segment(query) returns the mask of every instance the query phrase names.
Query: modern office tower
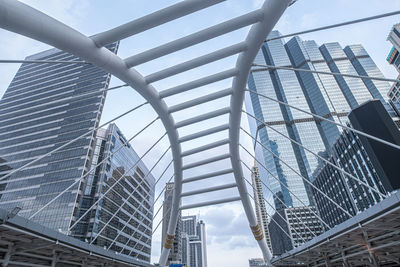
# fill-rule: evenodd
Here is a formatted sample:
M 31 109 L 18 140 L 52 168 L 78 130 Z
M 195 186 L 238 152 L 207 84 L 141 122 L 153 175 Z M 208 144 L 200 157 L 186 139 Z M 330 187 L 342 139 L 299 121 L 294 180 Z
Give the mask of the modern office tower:
M 204 222 L 200 220 L 200 221 L 197 220 L 197 216 L 182 216 L 182 236 L 187 236 L 189 240 L 189 246 L 188 257 L 186 255 L 187 261 L 181 261 L 191 267 L 207 267 L 206 237 L 205 226 Z
M 388 40 L 389 41 L 393 44 L 394 48 L 398 51 L 400 51 L 400 23 L 393 26 L 391 32 L 389 33 Z M 400 64 L 396 64 L 396 65 L 398 68 Z M 400 61 L 396 61 L 399 62 L 400 62 Z
M 323 226 L 319 219 L 314 215 L 318 212 L 314 206 L 301 206 L 303 207 L 287 208 L 279 210 L 273 215 L 271 220 L 268 225 L 272 241 L 273 255 L 280 255 L 287 251 L 288 251 L 299 246 L 324 232 Z
M 263 259 L 255 258 L 251 259 L 249 259 L 249 267 L 265 267 L 267 266 L 264 261 Z
M 400 24 L 395 24 L 397 25 L 394 25 L 388 37 L 388 41 L 390 41 L 393 45 L 393 47 L 389 54 L 387 58 L 387 61 L 394 66 L 399 73 L 398 79 L 400 79 L 400 28 Z M 400 83 L 394 83 L 388 94 L 390 100 L 390 104 L 392 105 L 399 116 L 400 116 Z
M 289 231 L 291 238 L 292 246 L 296 247 L 310 240 L 315 236 L 322 234 L 325 231 L 321 222 L 315 215 L 318 212 L 314 206 L 305 207 L 285 208 L 285 218 L 288 223 Z
M 298 110 L 284 106 L 263 97 L 250 92 L 246 97 L 246 108 L 248 112 L 253 114 L 260 122 L 249 117 L 250 128 L 253 135 L 261 142 L 265 149 L 256 144 L 256 157 L 268 170 L 259 165 L 260 171 L 260 179 L 268 181 L 273 193 L 274 204 L 278 210 L 286 208 L 279 202 L 279 198 L 289 207 L 314 206 L 310 187 L 305 180 L 312 180 L 313 174 L 319 165 L 318 158 L 290 141 L 279 133 L 289 137 L 316 153 L 322 153 L 327 152 L 330 156 L 332 147 L 342 131 L 337 125 L 321 120 L 317 120 L 312 116 Z M 250 90 L 275 99 L 284 101 L 307 112 L 313 112 L 330 120 L 345 124 L 348 120 L 347 115 L 349 111 L 366 101 L 374 98 L 384 101 L 383 93 L 387 92 L 390 87 L 389 83 L 365 83 L 362 79 L 274 69 L 256 71 L 261 68 L 255 66 L 249 78 L 248 86 Z M 363 72 L 383 76 L 372 60 L 361 46 L 349 46 L 344 49 L 337 43 L 324 44 L 320 47 L 313 41 L 303 41 L 298 36 L 285 43 L 283 39 L 278 39 L 267 42 L 263 45 L 256 58 L 254 63 L 263 66 L 290 66 L 303 69 L 359 75 Z M 270 228 L 271 243 L 275 254 L 274 242 L 281 242 L 285 237 L 276 233 L 272 233 Z M 281 36 L 279 32 L 273 31 L 268 38 Z M 281 230 L 275 229 L 278 233 L 282 234 Z
M 107 88 L 110 78 L 110 74 L 90 64 L 41 64 L 23 63 L 0 101 L 0 154 L 3 161 L 0 165 L 0 179 L 41 156 L 45 157 L 39 160 L 20 171 L 14 173 L 0 181 L 0 208 L 10 210 L 17 206 L 22 208 L 18 215 L 29 217 L 65 190 L 89 171 L 96 134 L 94 128 L 98 126 L 106 94 L 103 90 Z M 73 186 L 59 198 L 31 219 L 47 227 L 66 233 L 77 213 L 83 197 L 83 190 L 87 179 Z M 57 49 L 52 49 L 26 58 L 26 60 L 80 61 L 80 59 Z M 87 132 L 87 137 L 81 138 L 49 155 L 44 156 L 51 151 L 77 138 Z M 107 46 L 112 52 L 116 52 L 118 48 L 118 42 Z
M 268 216 L 266 207 L 265 198 L 263 192 L 263 186 L 261 182 L 258 168 L 256 165 L 256 161 L 252 169 L 252 183 L 254 190 L 254 194 L 255 208 L 257 220 L 258 224 L 260 225 L 262 229 L 268 246 L 272 254 L 272 248 L 268 227 Z
M 332 163 L 338 166 L 354 176 L 358 179 L 374 188 L 383 194 L 396 190 L 400 188 L 400 183 L 398 177 L 398 160 L 400 157 L 400 151 L 396 149 L 352 132 L 345 130 L 337 141 L 333 148 L 333 154 L 327 159 Z M 382 200 L 382 196 L 327 164 L 322 164 L 323 166 L 315 175 L 313 184 L 352 215 L 353 215 L 370 207 Z M 400 144 L 400 133 L 393 121 L 379 100 L 372 100 L 361 105 L 350 112 L 349 117 L 352 127 L 356 129 L 398 145 Z M 313 190 L 316 205 L 323 220 L 331 227 L 335 226 L 350 217 L 342 210 L 315 190 Z
M 182 221 L 181 212 L 179 212 L 178 220 L 177 225 L 175 230 L 174 241 L 168 257 L 167 266 L 171 263 L 182 263 L 182 241 L 181 237 L 182 227 Z M 172 202 L 174 187 L 174 183 L 167 183 L 164 195 L 163 216 L 164 219 L 162 223 L 162 247 L 164 241 L 165 243 L 165 238 L 167 234 L 168 226 L 170 217 L 170 213 L 172 206 Z
M 393 144 L 400 145 L 400 132 L 389 115 L 385 110 L 382 104 L 376 100 L 370 100 L 350 112 L 348 117 L 353 128 L 360 131 L 384 140 Z M 382 184 L 387 192 L 391 192 L 400 188 L 399 170 L 398 161 L 400 157 L 400 150 L 372 139 L 371 139 L 359 134 L 359 138 L 364 148 L 375 168 Z
M 285 208 L 279 209 L 271 216 L 271 219 L 268 225 L 269 232 L 271 241 L 273 255 L 278 256 L 294 248 L 293 243 L 291 237 L 289 233 L 289 226 L 287 220 L 286 221 Z
M 150 263 L 151 248 L 154 193 L 155 180 L 154 178 L 138 155 L 115 124 L 110 124 L 107 129 L 98 129 L 96 143 L 93 153 L 92 167 L 99 165 L 94 172 L 90 174 L 84 188 L 80 208 L 77 217 L 81 217 L 98 199 L 102 198 L 96 206 L 73 230 L 72 235 L 117 252 L 145 261 Z

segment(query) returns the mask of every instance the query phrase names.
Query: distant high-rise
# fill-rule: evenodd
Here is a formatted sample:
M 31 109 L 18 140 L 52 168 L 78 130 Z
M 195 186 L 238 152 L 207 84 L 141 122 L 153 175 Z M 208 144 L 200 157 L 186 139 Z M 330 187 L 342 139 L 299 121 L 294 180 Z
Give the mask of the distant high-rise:
M 0 164 L 0 179 L 11 172 L 88 132 L 98 126 L 106 95 L 105 90 L 108 86 L 111 75 L 103 70 L 91 64 L 41 64 L 23 63 L 0 101 L 0 156 L 2 160 Z M 96 135 L 95 131 L 74 142 L 0 181 L 0 208 L 10 210 L 17 206 L 22 208 L 18 215 L 29 217 L 75 182 L 89 171 Z M 84 194 L 83 189 L 88 181 L 87 178 L 72 187 L 44 210 L 37 214 L 32 220 L 50 228 L 66 233 L 71 224 L 76 216 Z M 81 59 L 55 48 L 26 58 L 28 60 L 77 61 Z M 112 52 L 116 52 L 118 48 L 118 43 L 114 43 L 107 46 Z
M 257 144 L 256 159 L 269 170 L 259 165 L 260 178 L 270 185 L 275 206 L 279 210 L 285 209 L 282 200 L 288 208 L 295 208 L 305 206 L 310 207 L 314 205 L 310 187 L 303 179 L 311 181 L 315 170 L 319 167 L 318 158 L 301 147 L 293 143 L 282 135 L 289 137 L 316 153 L 331 153 L 331 148 L 339 136 L 342 130 L 337 126 L 324 120 L 316 120 L 313 116 L 277 103 L 250 92 L 246 97 L 246 109 L 256 117 L 259 121 L 249 118 L 251 132 L 267 149 L 262 148 Z M 260 68 L 255 66 L 248 82 L 249 89 L 263 95 L 286 102 L 303 110 L 314 113 L 336 122 L 344 124 L 348 121 L 347 115 L 350 110 L 371 99 L 379 99 L 389 112 L 394 113 L 385 101 L 385 96 L 390 87 L 389 82 L 378 82 L 362 79 L 284 70 L 270 69 L 266 71 L 254 71 Z M 266 42 L 262 47 L 253 63 L 262 66 L 290 66 L 303 69 L 357 75 L 383 76 L 373 61 L 361 45 L 352 45 L 343 49 L 339 43 L 328 43 L 319 47 L 315 41 L 303 41 L 299 37 L 295 37 L 285 43 L 283 39 L 278 39 Z M 280 242 L 287 237 L 279 229 L 280 234 L 270 232 L 272 247 L 274 242 Z M 268 38 L 281 36 L 279 32 L 273 31 Z M 313 213 L 308 214 L 313 217 L 307 221 L 317 219 Z M 264 190 L 263 195 L 267 196 L 271 194 Z M 285 244 L 281 248 L 288 249 Z
M 96 143 L 93 154 L 92 167 L 101 164 L 95 171 L 89 175 L 83 191 L 83 196 L 78 214 L 80 218 L 99 197 L 104 197 L 89 214 L 73 228 L 72 235 L 79 238 L 110 249 L 150 263 L 151 249 L 154 193 L 155 179 L 116 125 L 111 123 L 107 129 L 101 129 L 97 132 Z M 110 187 L 114 188 L 105 194 Z M 103 160 L 108 157 L 107 161 Z
M 268 227 L 268 217 L 265 200 L 264 201 L 263 186 L 261 182 L 258 168 L 256 162 L 252 169 L 252 182 L 254 189 L 255 187 L 254 194 L 255 208 L 257 220 L 258 223 L 261 227 L 264 233 L 265 238 L 268 246 L 271 252 L 272 252 L 272 248 Z
M 264 261 L 263 259 L 253 258 L 254 259 L 249 259 L 249 267 L 265 267 L 267 266 Z
M 400 24 L 395 24 L 397 25 L 394 25 L 388 37 L 388 40 L 392 43 L 393 47 L 389 54 L 387 58 L 387 61 L 394 66 L 399 73 L 398 79 L 400 79 Z M 400 116 L 400 83 L 394 83 L 388 94 L 389 98 L 390 98 L 390 102 L 396 111 L 399 116 Z
M 187 237 L 189 241 L 189 250 L 183 249 L 183 250 L 187 255 L 182 256 L 187 260 L 181 262 L 191 267 L 207 267 L 207 258 L 206 239 L 205 224 L 202 220 L 198 221 L 196 216 L 182 216 L 182 243 L 186 242 Z
M 181 241 L 182 223 L 181 212 L 179 212 L 177 225 L 175 231 L 174 240 L 168 257 L 167 264 L 174 263 L 182 263 L 182 239 Z M 167 183 L 164 195 L 163 216 L 164 219 L 162 223 L 162 241 L 164 243 L 167 233 L 170 217 L 172 205 L 172 201 L 174 188 L 174 183 Z
M 190 266 L 191 259 L 190 250 L 190 242 L 189 235 L 188 235 L 184 232 L 181 233 L 182 245 L 182 264 L 185 266 Z

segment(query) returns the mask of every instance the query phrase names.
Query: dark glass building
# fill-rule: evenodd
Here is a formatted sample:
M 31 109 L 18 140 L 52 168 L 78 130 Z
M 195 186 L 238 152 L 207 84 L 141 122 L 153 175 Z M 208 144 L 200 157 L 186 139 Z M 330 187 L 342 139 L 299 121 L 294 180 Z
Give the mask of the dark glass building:
M 41 64 L 23 63 L 0 101 L 0 157 L 2 161 L 0 165 L 0 208 L 10 210 L 17 206 L 22 208 L 18 215 L 29 217 L 85 174 L 89 169 L 93 153 L 93 146 L 95 142 L 96 133 L 94 132 L 80 139 L 52 154 L 47 156 L 24 169 L 2 179 L 6 175 L 24 165 L 82 135 L 98 126 L 106 94 L 103 90 L 107 88 L 110 78 L 110 74 L 90 64 Z M 45 209 L 35 216 L 32 220 L 46 226 L 66 233 L 72 221 L 77 214 L 78 208 L 82 200 L 86 180 L 78 183 Z M 29 60 L 51 60 L 76 61 L 81 59 L 57 49 L 53 49 L 25 58 Z M 118 48 L 118 42 L 107 46 L 112 52 L 116 52 Z
M 296 145 L 282 135 L 289 137 L 316 153 L 332 154 L 332 148 L 342 132 L 341 128 L 334 124 L 323 120 L 316 119 L 312 116 L 301 111 L 286 106 L 280 105 L 276 102 L 250 92 L 246 97 L 246 110 L 255 116 L 259 121 L 249 118 L 250 129 L 253 136 L 257 137 L 266 149 L 262 148 L 259 144 L 255 144 L 257 160 L 269 170 L 259 164 L 260 179 L 270 186 L 276 209 L 283 211 L 286 207 L 293 208 L 306 206 L 313 210 L 314 203 L 310 187 L 304 179 L 312 182 L 314 172 L 319 168 L 318 158 L 301 147 Z M 374 81 L 353 78 L 271 68 L 267 70 L 254 66 L 252 72 L 249 77 L 248 86 L 250 90 L 274 99 L 282 101 L 308 112 L 312 112 L 329 120 L 344 124 L 348 122 L 347 116 L 350 111 L 366 101 L 377 98 L 391 114 L 395 114 L 386 102 L 386 95 L 391 86 L 388 82 Z M 313 40 L 305 41 L 296 36 L 286 42 L 282 39 L 277 39 L 265 42 L 255 59 L 254 63 L 261 66 L 291 67 L 326 72 L 335 72 L 353 75 L 366 75 L 384 77 L 379 69 L 365 50 L 361 45 L 351 45 L 344 48 L 337 42 L 324 44 L 320 46 Z M 269 227 L 274 254 L 279 255 L 278 251 L 284 251 L 296 245 L 287 246 L 287 242 L 282 241 L 288 237 L 272 223 L 273 228 Z M 304 221 L 313 222 L 316 218 L 313 213 L 308 213 L 309 218 Z M 278 31 L 272 31 L 269 38 L 277 37 L 281 35 Z M 262 192 L 266 198 L 271 195 L 265 188 Z M 291 226 L 280 225 L 285 230 Z M 294 193 L 297 197 L 293 196 L 289 191 Z
M 388 40 L 392 43 L 393 47 L 390 52 L 387 58 L 387 60 L 390 64 L 394 66 L 399 73 L 400 75 L 400 28 L 400 24 L 395 24 L 397 25 L 394 25 L 388 37 Z M 393 85 L 388 94 L 390 100 L 390 104 L 392 105 L 399 116 L 400 116 L 400 82 L 394 84 Z M 399 74 L 398 79 L 400 79 L 400 76 Z M 397 124 L 400 125 L 400 123 Z
M 95 172 L 89 175 L 83 191 L 83 196 L 78 214 L 79 218 L 101 197 L 99 202 L 72 231 L 72 235 L 79 238 L 108 249 L 137 258 L 150 263 L 151 249 L 154 193 L 155 179 L 121 132 L 115 124 L 110 124 L 107 129 L 99 129 L 93 155 L 92 168 L 99 164 Z
M 400 151 L 396 149 L 347 130 L 344 130 L 332 149 L 332 155 L 327 159 L 332 163 L 338 166 L 354 176 L 366 184 L 383 194 L 399 189 L 400 185 L 398 177 L 398 160 L 400 157 Z M 351 214 L 353 216 L 362 211 L 376 204 L 382 200 L 382 196 L 329 165 L 325 163 L 321 163 L 322 168 L 315 172 L 313 184 Z M 380 101 L 376 100 L 372 100 L 361 105 L 350 112 L 349 117 L 352 127 L 356 129 L 398 145 L 400 144 L 400 132 Z M 320 193 L 313 189 L 313 193 L 316 205 L 323 220 L 331 227 L 343 222 L 350 217 Z

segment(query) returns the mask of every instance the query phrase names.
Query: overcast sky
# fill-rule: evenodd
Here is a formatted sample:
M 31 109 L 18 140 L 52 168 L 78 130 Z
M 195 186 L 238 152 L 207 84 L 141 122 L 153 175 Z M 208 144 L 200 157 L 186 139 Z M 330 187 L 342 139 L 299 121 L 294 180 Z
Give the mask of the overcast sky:
M 177 2 L 176 0 L 133 1 L 123 0 L 25 0 L 24 2 L 59 20 L 89 36 L 116 26 Z M 186 211 L 182 215 L 197 214 L 206 222 L 209 267 L 224 266 L 239 267 L 248 266 L 248 258 L 261 256 L 256 243 L 252 237 L 240 202 L 218 206 Z M 296 4 L 289 8 L 275 28 L 285 34 L 316 27 L 388 12 L 400 9 L 400 0 L 299 0 Z M 118 54 L 124 58 L 242 14 L 249 12 L 261 6 L 263 0 L 230 0 L 216 6 L 122 41 Z M 385 60 L 392 46 L 385 40 L 393 24 L 400 22 L 400 17 L 396 16 L 351 26 L 300 36 L 304 39 L 314 39 L 320 44 L 339 41 L 343 47 L 349 44 L 362 44 L 387 78 L 396 78 L 396 71 Z M 202 44 L 136 67 L 144 76 L 161 69 L 229 45 L 240 42 L 245 38 L 248 27 Z M 21 59 L 50 47 L 16 34 L 0 30 L 0 59 Z M 102 121 L 106 121 L 144 101 L 131 87 L 108 93 Z M 236 57 L 231 57 L 204 67 L 155 83 L 157 89 L 162 90 L 217 72 L 234 67 Z M 148 106 L 116 122 L 128 139 L 156 115 Z M 131 142 L 139 154 L 143 154 L 164 132 L 163 126 L 159 123 Z M 189 99 L 230 87 L 232 81 L 228 79 L 179 96 L 166 99 L 169 105 L 179 103 Z M 0 97 L 4 93 L 19 67 L 19 64 L 1 64 L 0 69 Z M 174 115 L 174 120 L 180 121 L 200 111 L 228 105 L 228 99 L 224 98 Z M 226 122 L 227 116 L 222 117 L 179 130 L 179 134 L 183 135 Z M 236 190 L 228 190 L 222 193 L 213 193 L 203 197 L 184 199 L 184 204 L 210 199 L 214 199 L 238 194 Z M 222 168 L 230 163 L 223 161 L 183 173 L 186 177 Z M 149 168 L 169 145 L 166 139 L 148 155 L 145 160 Z M 220 153 L 226 153 L 227 146 L 186 158 L 185 163 L 191 162 Z M 203 143 L 227 137 L 227 133 L 223 132 L 190 144 L 184 144 L 182 149 L 187 149 Z M 158 261 L 160 250 L 160 227 L 153 239 L 152 261 Z M 171 159 L 170 152 L 153 174 L 156 178 Z M 214 180 L 212 184 L 222 184 L 233 180 L 233 176 L 227 175 Z M 160 192 L 166 181 L 173 174 L 171 169 L 156 188 L 156 195 Z M 183 191 L 207 185 L 211 181 L 205 181 L 186 186 Z M 241 142 L 251 149 L 249 138 L 242 138 Z M 243 159 L 251 165 L 252 159 L 243 152 Z M 120 85 L 121 81 L 113 77 L 111 86 Z M 243 117 L 243 125 L 247 128 L 247 119 Z M 161 219 L 159 215 L 155 221 L 155 227 Z M 249 173 L 245 171 L 246 177 L 250 179 Z

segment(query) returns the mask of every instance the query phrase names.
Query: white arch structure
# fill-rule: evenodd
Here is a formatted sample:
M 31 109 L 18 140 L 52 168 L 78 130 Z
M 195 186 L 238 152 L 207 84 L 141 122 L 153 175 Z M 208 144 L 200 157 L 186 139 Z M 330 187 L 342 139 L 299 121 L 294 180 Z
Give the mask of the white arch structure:
M 183 170 L 230 157 L 232 168 L 204 175 L 195 179 L 207 178 L 233 172 L 237 184 L 201 189 L 191 194 L 195 194 L 229 188 L 234 186 L 238 188 L 240 198 L 232 198 L 198 204 L 198 206 L 241 200 L 248 220 L 266 262 L 270 264 L 271 254 L 256 219 L 247 191 L 239 154 L 239 137 L 242 107 L 247 80 L 254 58 L 268 35 L 292 0 L 266 0 L 260 9 L 213 26 L 160 46 L 127 58 L 123 59 L 104 48 L 105 45 L 131 36 L 219 3 L 226 0 L 186 0 L 92 37 L 88 37 L 43 13 L 15 0 L 0 0 L 0 27 L 7 30 L 32 38 L 72 54 L 105 70 L 128 84 L 145 98 L 157 113 L 167 131 L 173 157 L 175 188 L 167 238 L 164 243 L 159 265 L 164 266 L 167 260 L 176 226 L 179 210 L 183 208 L 191 208 L 197 205 L 181 207 L 180 202 L 182 195 Z M 168 68 L 145 77 L 132 67 L 247 26 L 252 26 L 245 40 L 231 46 Z M 236 65 L 232 69 L 205 77 L 158 93 L 151 83 L 198 67 L 239 53 Z M 231 88 L 173 106 L 168 106 L 163 98 L 220 80 L 234 77 Z M 171 113 L 231 95 L 230 106 L 178 122 L 174 121 Z M 178 135 L 178 128 L 228 113 L 230 114 L 228 123 L 183 138 Z M 181 143 L 227 129 L 229 129 L 229 139 L 220 141 L 184 152 L 182 152 Z M 183 157 L 219 146 L 229 143 L 229 150 L 227 154 L 204 160 L 183 167 Z

